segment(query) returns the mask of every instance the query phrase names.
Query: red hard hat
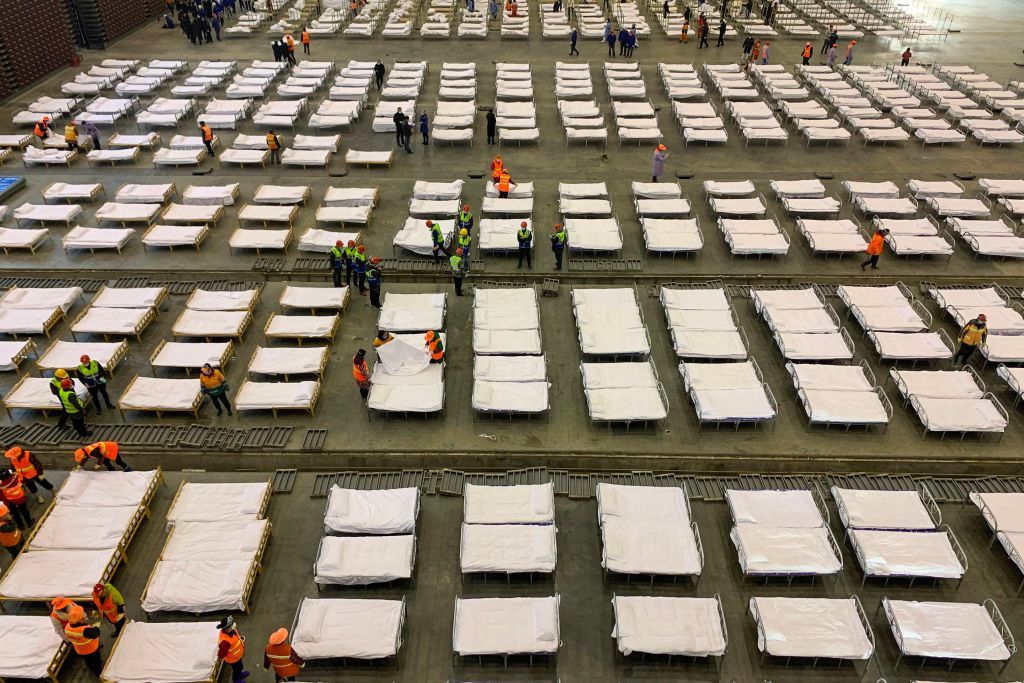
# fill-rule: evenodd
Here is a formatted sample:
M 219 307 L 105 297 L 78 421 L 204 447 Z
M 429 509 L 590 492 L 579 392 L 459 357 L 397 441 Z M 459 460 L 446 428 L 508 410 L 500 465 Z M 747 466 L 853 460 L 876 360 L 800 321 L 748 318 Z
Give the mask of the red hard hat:
M 357 252 L 360 253 L 364 253 L 365 251 L 365 247 L 362 245 L 361 245 L 357 248 Z
M 343 242 L 341 240 L 337 240 L 339 241 L 336 241 L 335 246 L 339 247 L 343 246 Z
M 463 205 L 462 210 L 465 211 L 469 211 L 470 209 L 469 205 Z
M 374 256 L 370 258 L 370 262 L 374 264 L 376 264 L 380 262 L 380 258 L 376 256 Z
M 80 358 L 80 362 L 85 363 L 89 363 L 91 359 L 90 359 L 89 355 L 85 354 L 83 354 Z
M 432 227 L 433 225 L 433 221 L 428 219 L 428 220 L 425 221 L 425 225 L 429 227 Z
M 526 221 L 522 221 L 520 227 L 524 228 L 528 227 L 528 223 Z
M 982 313 L 977 316 L 977 319 L 980 321 L 985 321 L 987 320 L 986 315 Z
M 72 388 L 73 384 L 71 379 L 63 379 L 60 384 L 61 388 L 66 390 Z
M 21 447 L 17 445 L 11 447 L 6 451 L 4 455 L 9 458 L 17 457 L 21 455 L 23 451 Z
M 354 240 L 349 240 L 347 246 L 352 247 L 356 246 Z

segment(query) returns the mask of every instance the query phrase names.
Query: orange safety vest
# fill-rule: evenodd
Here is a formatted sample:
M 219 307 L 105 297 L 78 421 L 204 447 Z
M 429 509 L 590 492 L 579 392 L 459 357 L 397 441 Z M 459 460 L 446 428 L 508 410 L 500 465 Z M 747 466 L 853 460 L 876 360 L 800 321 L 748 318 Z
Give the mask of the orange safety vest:
M 266 136 L 266 142 L 269 150 L 273 151 L 279 149 L 276 135 L 269 132 Z
M 4 499 L 13 504 L 17 504 L 22 503 L 27 499 L 22 485 L 20 476 L 14 475 L 9 483 L 4 486 L 2 490 Z
M 236 631 L 233 635 L 229 635 L 221 631 L 219 635 L 219 642 L 228 642 L 228 651 L 224 658 L 225 663 L 231 664 L 240 661 L 244 653 L 244 642 L 241 636 Z
M 866 250 L 869 255 L 879 255 L 883 252 L 884 238 L 880 233 L 875 233 L 870 242 Z
M 68 621 L 66 615 L 68 614 L 69 608 L 65 608 L 64 614 L 63 615 L 56 610 L 52 610 L 49 616 L 50 616 L 51 620 L 54 620 L 60 623 L 61 629 L 63 629 L 68 625 Z
M 503 170 L 502 171 L 499 178 L 498 184 L 498 188 L 499 192 L 508 192 L 511 179 L 509 174 Z
M 29 451 L 23 450 L 20 456 L 16 457 L 11 457 L 10 459 L 17 473 L 25 480 L 30 480 L 35 479 L 38 475 L 38 471 L 31 461 L 31 456 Z
M 125 615 L 117 610 L 117 606 L 110 594 L 108 594 L 106 599 L 101 601 L 98 596 L 94 594 L 93 601 L 97 608 L 105 617 L 110 623 L 115 624 L 123 619 Z
M 365 361 L 361 364 L 353 363 L 352 373 L 355 380 L 359 383 L 367 382 L 369 378 L 367 373 Z
M 37 137 L 42 138 L 44 137 L 46 129 L 46 125 L 41 121 L 36 124 L 34 129 L 34 133 Z
M 265 655 L 270 662 L 276 674 L 279 678 L 286 678 L 296 676 L 302 668 L 292 660 L 292 655 L 293 651 L 290 645 L 286 643 L 282 643 L 277 645 L 268 645 L 265 650 Z
M 22 537 L 21 531 L 15 526 L 14 530 L 10 532 L 6 532 L 0 531 L 0 546 L 7 548 L 15 547 L 21 541 Z
M 491 163 L 491 175 L 493 181 L 497 181 L 499 178 L 503 170 L 503 162 L 500 160 L 493 160 Z
M 813 49 L 809 46 L 805 46 L 804 50 L 802 51 L 801 56 L 805 58 L 810 58 L 812 54 Z
M 428 347 L 432 360 L 442 360 L 444 356 L 443 346 L 438 348 L 441 343 L 440 338 L 436 338 L 428 343 Z
M 310 42 L 310 35 L 307 31 L 303 31 L 301 34 L 301 42 L 307 46 Z
M 92 654 L 98 650 L 100 643 L 99 638 L 89 638 L 84 635 L 84 630 L 90 626 L 87 624 L 81 624 L 73 625 L 69 623 L 65 625 L 65 632 L 72 644 L 76 653 L 82 656 Z
M 203 142 L 208 142 L 212 141 L 213 137 L 213 133 L 211 128 L 207 124 L 200 127 Z
M 285 39 L 287 43 L 289 52 L 290 51 L 294 51 L 295 42 L 293 38 L 289 35 L 288 34 L 285 38 Z

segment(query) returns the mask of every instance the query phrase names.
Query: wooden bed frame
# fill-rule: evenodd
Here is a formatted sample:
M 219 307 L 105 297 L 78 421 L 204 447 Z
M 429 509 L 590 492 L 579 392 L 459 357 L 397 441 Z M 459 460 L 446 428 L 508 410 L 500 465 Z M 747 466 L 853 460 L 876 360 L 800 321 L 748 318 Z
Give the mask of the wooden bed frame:
M 105 163 L 109 163 L 113 167 L 123 163 L 127 163 L 134 164 L 138 162 L 141 152 L 141 147 L 134 147 L 134 153 L 130 159 L 102 159 L 104 160 L 91 159 L 86 155 L 87 165 L 91 168 L 97 166 L 101 166 Z M 124 149 L 122 148 L 107 148 L 110 149 Z
M 118 219 L 95 217 L 97 224 L 110 223 L 119 224 L 122 228 L 126 228 L 132 225 L 143 224 L 148 227 L 154 225 L 156 217 L 154 214 L 153 216 L 149 216 L 136 218 L 122 218 Z M 116 202 L 116 199 L 114 203 L 120 203 L 124 204 L 126 202 Z
M 219 360 L 218 367 L 223 369 L 232 357 L 234 350 L 234 342 L 228 339 L 227 344 L 224 352 Z M 149 361 L 151 372 L 155 377 L 157 366 L 153 364 L 161 351 L 168 342 L 161 339 L 157 346 L 150 356 Z M 181 368 L 185 370 L 186 376 L 191 376 L 191 368 L 179 366 L 158 366 L 169 368 Z
M 28 250 L 33 255 L 35 254 L 37 249 L 41 248 L 44 244 L 50 241 L 50 236 L 48 232 L 32 243 L 24 246 L 6 246 L 0 247 L 5 255 L 7 255 L 14 250 Z M 48 230 L 45 227 L 41 229 Z
M 170 183 L 170 187 L 164 192 L 161 204 L 167 204 L 173 198 L 178 196 L 177 188 L 175 183 Z M 113 197 L 114 197 L 113 201 L 117 203 L 143 203 L 143 202 L 133 201 L 129 202 L 119 201 L 118 196 L 123 189 L 129 185 L 134 185 L 145 184 L 147 183 L 122 183 L 114 193 Z M 154 184 L 167 184 L 165 183 L 151 183 Z M 153 203 L 151 202 L 144 202 L 147 203 Z
M 278 313 L 271 313 L 264 328 L 264 339 L 267 344 L 273 339 L 282 340 L 294 340 L 301 348 L 304 340 L 309 341 L 319 341 L 326 340 L 331 343 L 333 343 L 340 324 L 341 317 L 340 313 L 334 313 L 334 321 L 330 331 L 326 334 L 322 336 L 314 336 L 270 335 L 269 329 L 274 319 L 280 316 L 285 318 L 284 314 Z
M 122 397 L 117 402 L 119 413 L 123 421 L 125 411 L 133 410 L 140 412 L 155 412 L 159 420 L 164 413 L 175 412 L 179 412 L 191 414 L 195 419 L 199 420 L 199 409 L 202 403 L 203 394 L 199 390 L 197 385 L 196 395 L 191 407 L 187 408 L 161 408 L 133 407 L 123 405 L 123 396 L 127 394 L 139 377 L 135 376 L 122 393 Z
M 16 392 L 20 385 L 25 382 L 29 375 L 23 375 L 18 381 L 4 396 L 3 401 L 3 407 L 9 416 L 11 410 L 35 410 L 41 412 L 46 419 L 49 415 L 50 411 L 58 411 L 62 409 L 60 405 L 32 406 L 8 405 L 8 397 Z M 84 408 L 88 406 L 91 400 L 91 395 L 87 394 L 85 397 L 80 399 Z
M 289 229 L 293 228 L 299 209 L 299 205 L 278 205 L 258 204 L 255 203 L 243 205 L 239 209 L 238 223 L 240 228 L 243 227 L 243 221 L 247 221 L 257 223 L 261 223 L 264 227 L 268 227 L 272 224 L 277 224 L 286 223 Z M 241 213 L 249 206 L 254 206 L 258 207 L 269 206 L 288 206 L 290 210 L 287 221 L 279 221 L 262 219 L 244 218 Z
M 159 132 L 153 132 L 156 138 L 144 144 L 138 145 L 138 147 L 148 149 L 156 149 L 162 146 L 162 139 Z M 113 132 L 115 133 L 108 138 L 107 143 L 108 148 L 123 148 L 123 146 L 118 143 L 117 139 L 120 134 L 119 132 Z
M 392 150 L 386 162 L 365 161 L 367 160 L 360 161 L 356 161 L 348 159 L 348 154 L 346 154 L 345 163 L 355 165 L 364 166 L 369 169 L 370 167 L 377 166 L 387 167 L 390 171 L 394 158 L 394 154 Z M 369 151 L 378 151 L 376 150 L 366 150 Z
M 10 144 L 0 145 L 1 148 L 22 150 L 33 142 L 34 138 L 32 134 L 25 134 L 20 138 L 18 142 L 12 145 Z
M 321 308 L 311 307 L 311 308 L 292 306 L 287 306 L 279 301 L 279 305 L 282 311 L 289 310 L 294 310 L 299 311 L 308 310 L 311 315 L 315 315 L 316 311 L 321 310 L 336 312 L 342 318 L 351 298 L 351 286 L 345 286 L 345 294 L 340 308 Z
M 295 373 L 298 374 L 313 374 L 322 381 L 324 376 L 325 371 L 330 358 L 329 348 L 327 353 L 323 354 L 323 358 L 318 369 L 312 373 Z M 251 368 L 256 358 L 259 348 L 254 350 L 247 366 L 246 377 L 262 374 L 253 372 Z M 291 374 L 280 374 L 278 375 L 267 375 L 272 376 L 284 377 L 285 381 L 288 381 Z
M 20 351 L 12 356 L 11 361 L 15 365 L 16 371 L 20 370 L 20 364 L 27 359 L 29 355 L 35 353 L 38 359 L 37 349 L 34 341 L 30 339 L 26 339 Z
M 197 156 L 193 159 L 185 160 L 172 163 L 168 161 L 160 164 L 154 155 L 154 169 L 159 169 L 162 167 L 172 167 L 177 169 L 183 166 L 199 166 L 206 160 L 209 155 L 205 148 L 199 148 L 197 149 L 173 149 L 173 151 L 195 151 Z M 167 148 L 170 152 L 173 148 Z
M 237 165 L 240 169 L 252 165 L 259 165 L 264 170 L 266 170 L 268 162 L 270 158 L 270 153 L 269 149 L 264 151 L 261 161 L 258 162 L 254 161 L 237 161 L 229 159 L 228 160 L 218 157 L 218 161 L 222 164 L 227 163 Z
M 180 245 L 158 246 L 155 245 L 151 247 L 146 244 L 145 240 L 149 233 L 157 227 L 156 225 L 151 225 L 142 236 L 142 243 L 144 251 L 146 251 L 151 248 L 167 248 L 169 251 L 173 251 L 176 246 L 183 246 L 194 247 L 197 253 L 199 252 L 200 246 L 209 234 L 210 230 L 210 225 L 203 225 L 201 230 L 197 236 L 194 245 Z
M 160 215 L 160 220 L 164 221 L 168 224 L 173 225 L 205 225 L 209 227 L 215 227 L 224 215 L 225 211 L 223 205 L 206 205 L 216 207 L 212 220 L 207 221 L 203 220 L 180 220 L 176 221 L 172 219 L 167 219 L 166 214 L 171 210 L 171 206 L 167 206 Z
M 252 288 L 256 293 L 249 305 L 248 310 L 251 313 L 259 302 L 262 294 L 263 287 L 262 285 L 257 285 Z M 186 301 L 185 306 L 186 309 L 192 309 L 191 304 L 201 288 L 197 288 L 193 290 Z M 203 290 L 207 292 L 212 290 Z M 195 309 L 199 311 L 203 309 Z
M 266 519 L 266 514 L 269 507 L 271 497 L 273 493 L 273 478 L 269 476 L 266 482 L 268 485 L 260 506 L 260 510 L 258 514 L 258 519 Z M 173 511 L 179 499 L 185 484 L 191 483 L 184 479 L 179 484 L 168 510 L 167 516 Z M 256 482 L 227 482 L 230 483 L 258 483 Z
M 245 379 L 242 384 L 236 392 L 236 399 L 235 410 L 239 412 L 243 410 L 251 411 L 256 410 L 270 410 L 274 418 L 277 418 L 280 411 L 289 411 L 293 410 L 306 412 L 311 416 L 315 416 L 316 407 L 322 387 L 322 381 L 317 381 L 313 395 L 308 406 L 294 406 L 267 408 L 242 408 L 237 405 L 237 396 L 243 386 L 251 380 Z
M 169 289 L 165 286 L 160 288 L 162 292 L 158 295 L 153 307 L 155 310 L 158 318 L 159 316 L 159 311 L 169 294 Z M 93 297 L 93 302 L 97 299 L 108 289 L 120 289 L 122 288 L 110 287 L 104 284 L 96 293 Z
M 137 341 L 141 342 L 141 336 L 149 325 L 157 318 L 155 307 L 149 307 L 138 323 L 137 323 L 133 332 L 127 335 L 122 333 L 112 332 L 90 332 L 82 331 L 81 334 L 88 334 L 99 335 L 103 337 L 104 341 L 108 341 L 112 335 L 117 337 L 130 336 L 135 337 Z M 92 308 L 92 305 L 81 312 L 69 325 L 73 340 L 77 341 L 76 332 L 73 327 L 84 318 Z
M 210 677 L 196 683 L 216 683 L 219 679 L 224 664 L 223 660 L 215 659 L 211 672 Z M 121 639 L 120 633 L 111 647 L 104 664 L 104 668 L 100 675 L 99 679 L 100 683 L 119 683 L 113 679 L 105 677 L 104 674 L 106 667 L 106 662 L 109 662 L 119 644 Z M 216 634 L 214 631 L 213 638 L 214 644 L 216 641 Z
M 10 148 L 0 148 L 0 166 L 10 160 L 14 157 L 14 151 Z
M 97 201 L 101 194 L 106 197 L 106 192 L 102 183 L 97 183 L 90 193 L 89 197 L 79 197 L 57 198 L 58 202 L 62 201 L 69 204 L 78 202 L 87 201 L 91 203 Z M 57 182 L 51 182 L 43 189 L 42 194 L 44 203 L 49 203 L 46 194 Z
M 311 187 L 307 185 L 300 200 L 290 206 L 305 206 L 311 197 L 312 193 Z M 287 205 L 285 204 L 279 204 L 275 202 L 264 202 L 258 201 L 257 197 L 261 189 L 267 185 L 265 183 L 258 186 L 254 195 L 253 204 L 256 205 Z
M 239 328 L 233 332 L 203 336 L 202 338 L 209 342 L 213 339 L 236 339 L 241 340 L 251 323 L 253 318 L 253 309 L 251 308 L 246 311 Z M 177 323 L 177 319 L 172 327 L 172 336 L 176 338 L 189 338 L 196 337 L 198 335 L 175 332 L 174 327 Z M 190 309 L 186 309 L 179 317 L 178 320 Z
M 115 369 L 118 365 L 128 354 L 128 344 L 126 340 L 121 340 L 120 344 L 111 356 L 104 368 L 112 377 Z M 54 367 L 49 367 L 41 365 L 41 361 L 43 360 L 54 344 L 59 343 L 59 340 L 45 350 L 42 355 L 36 359 L 36 365 L 41 377 L 44 370 L 55 369 Z
M 72 651 L 71 646 L 68 642 L 62 641 L 47 668 L 47 679 L 52 683 L 61 683 L 58 676 L 70 652 Z M 0 683 L 3 683 L 8 679 L 0 678 Z
M 49 167 L 57 164 L 34 159 L 30 161 L 28 158 L 23 156 L 23 163 L 26 168 L 29 168 L 35 166 L 40 166 Z M 67 156 L 65 161 L 59 165 L 65 165 L 70 169 L 72 163 L 78 159 L 79 153 L 75 150 L 71 150 Z
M 87 251 L 91 254 L 95 254 L 98 249 L 102 251 L 107 251 L 112 248 L 115 249 L 118 255 L 122 254 L 122 250 L 135 235 L 134 231 L 123 244 L 118 244 L 111 247 L 101 246 L 83 247 L 69 246 L 66 241 L 66 236 L 60 240 L 62 248 L 66 254 L 70 254 L 73 251 Z
M 257 256 L 261 256 L 261 250 L 286 251 L 293 239 L 294 235 L 292 227 L 289 225 L 287 229 L 287 233 L 284 244 L 281 248 L 273 247 L 236 247 L 230 246 L 230 237 L 229 240 L 229 251 L 233 254 L 240 250 L 246 249 L 256 251 Z M 238 228 L 239 231 L 245 228 Z

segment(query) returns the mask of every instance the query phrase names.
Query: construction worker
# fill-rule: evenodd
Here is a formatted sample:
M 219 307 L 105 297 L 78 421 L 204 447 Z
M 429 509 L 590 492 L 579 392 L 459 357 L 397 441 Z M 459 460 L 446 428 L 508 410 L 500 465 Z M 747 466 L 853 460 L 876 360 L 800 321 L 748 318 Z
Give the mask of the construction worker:
M 99 400 L 101 396 L 107 408 L 113 411 L 114 407 L 110 400 L 107 388 L 107 380 L 108 374 L 105 368 L 96 359 L 91 359 L 89 355 L 81 355 L 80 364 L 76 370 L 76 374 L 86 387 L 96 407 L 98 415 L 103 413 Z
M 354 280 L 353 265 L 353 261 L 357 252 L 357 247 L 354 240 L 349 240 L 345 249 L 346 281 L 346 286 L 350 286 Z
M 110 623 L 114 625 L 114 638 L 118 637 L 125 623 L 125 602 L 121 592 L 109 582 L 95 584 L 92 593 L 92 599 L 99 613 Z
M 458 215 L 456 227 L 460 230 L 464 229 L 471 232 L 473 228 L 474 218 L 469 206 L 470 205 L 463 205 L 462 209 Z
M 99 678 L 102 670 L 101 646 L 100 641 L 101 632 L 98 622 L 88 622 L 84 608 L 75 604 L 68 612 L 68 622 L 64 628 L 65 633 L 75 651 L 83 660 L 91 672 Z
M 18 473 L 4 467 L 0 472 L 0 500 L 7 505 L 9 511 L 13 516 L 19 528 L 30 528 L 35 523 L 28 507 L 28 500 L 21 477 Z
M 352 371 L 353 377 L 359 389 L 360 394 L 364 401 L 367 399 L 372 384 L 370 380 L 370 372 L 365 359 L 366 353 L 365 349 L 359 349 L 353 358 L 353 364 Z
M 60 368 L 55 371 L 54 376 L 50 381 L 49 387 L 52 394 L 59 399 L 61 388 L 61 384 L 62 380 L 70 378 L 67 372 L 64 368 Z M 61 402 L 60 406 L 61 414 L 58 423 L 58 428 L 63 429 L 67 426 L 68 415 Z
M 502 159 L 500 155 L 496 155 L 490 164 L 490 171 L 492 182 L 496 184 L 500 178 L 501 172 L 504 166 Z
M 52 498 L 54 494 L 54 487 L 44 476 L 43 467 L 34 454 L 19 445 L 15 445 L 6 450 L 5 455 L 15 472 L 21 476 L 23 484 L 35 496 L 38 503 L 42 504 L 44 500 L 36 487 L 37 483 L 50 492 Z
M 555 224 L 551 238 L 551 245 L 555 258 L 555 270 L 562 270 L 563 260 L 564 253 L 567 245 L 568 236 L 566 230 L 562 224 Z
M 218 417 L 222 415 L 222 407 L 227 410 L 228 416 L 232 415 L 231 405 L 227 398 L 226 393 L 228 386 L 227 380 L 219 368 L 213 368 L 210 363 L 205 363 L 199 371 L 200 392 L 208 396 L 216 409 Z
M 809 65 L 811 57 L 813 56 L 813 48 L 811 42 L 806 42 L 804 47 L 801 53 L 802 63 L 804 65 Z
M 287 50 L 286 55 L 289 65 L 295 66 L 296 62 L 294 54 L 295 48 L 295 41 L 291 33 L 285 33 L 284 39 Z
M 77 449 L 74 453 L 74 457 L 77 464 L 83 467 L 88 460 L 93 458 L 97 460 L 96 466 L 92 469 L 99 469 L 101 461 L 108 471 L 114 471 L 113 463 L 117 464 L 123 471 L 128 472 L 133 471 L 122 458 L 119 451 L 119 445 L 112 441 L 101 441 Z
M 218 623 L 219 634 L 218 649 L 218 658 L 231 666 L 233 683 L 239 683 L 249 676 L 249 672 L 245 670 L 242 660 L 244 653 L 244 644 L 245 638 L 238 631 L 232 617 L 228 616 Z
M 526 260 L 528 268 L 532 269 L 531 255 L 533 235 L 526 221 L 522 221 L 517 232 L 518 254 L 518 263 L 517 268 L 521 268 L 523 263 L 524 255 Z
M 431 356 L 431 363 L 438 363 L 443 362 L 445 354 L 444 346 L 441 337 L 441 331 L 432 330 L 425 333 L 424 338 L 426 342 L 426 346 Z
M 276 134 L 274 130 L 269 130 L 266 136 L 266 141 L 267 147 L 270 152 L 270 162 L 273 164 L 281 164 L 281 151 L 283 144 L 281 138 Z
M 511 187 L 516 187 L 517 185 L 511 177 L 508 168 L 503 167 L 496 183 L 500 198 L 508 198 Z
M 61 380 L 58 398 L 66 415 L 70 420 L 77 434 L 82 437 L 87 437 L 91 435 L 85 423 L 84 412 L 84 407 L 75 390 L 73 382 L 69 377 Z
M 273 667 L 277 683 L 288 681 L 294 681 L 296 676 L 304 666 L 305 662 L 292 648 L 287 642 L 289 633 L 287 629 L 280 628 L 269 636 L 264 658 L 263 667 L 267 669 Z
M 355 254 L 352 260 L 352 269 L 358 286 L 359 294 L 365 296 L 367 292 L 366 287 L 366 262 L 365 247 L 360 244 L 356 249 Z
M 9 507 L 4 503 L 0 501 L 0 544 L 15 558 L 21 550 L 23 545 L 23 536 L 15 520 L 11 514 Z
M 370 305 L 378 309 L 382 308 L 380 299 L 382 279 L 382 272 L 381 261 L 379 257 L 374 256 L 369 259 L 369 265 L 366 271 L 366 275 L 369 288 Z
M 462 285 L 467 270 L 463 256 L 463 252 L 462 248 L 457 248 L 455 254 L 450 257 L 449 261 L 452 273 L 456 296 L 462 297 Z
M 432 251 L 435 263 L 440 263 L 440 252 L 445 251 L 447 256 L 447 252 L 444 248 L 444 236 L 440 224 L 428 218 L 425 223 L 431 233 L 432 245 Z
M 374 348 L 378 348 L 394 340 L 394 336 L 388 331 L 384 330 L 379 330 L 376 337 L 374 338 L 373 343 Z
M 878 269 L 877 263 L 880 256 L 883 253 L 885 241 L 885 237 L 888 233 L 887 229 L 879 228 L 874 233 L 866 249 L 868 257 L 860 266 L 862 272 L 866 266 L 870 265 L 872 269 Z
M 959 346 L 952 361 L 953 365 L 966 364 L 977 348 L 987 342 L 988 332 L 986 314 L 979 314 L 976 318 L 971 320 L 961 329 L 958 340 Z
M 76 608 L 80 609 L 82 608 L 73 601 L 63 596 L 57 596 L 50 603 L 52 609 L 49 616 L 54 629 L 64 642 L 71 642 L 65 632 L 65 628 L 69 620 L 69 615 L 72 610 Z
M 201 120 L 199 123 L 199 128 L 203 144 L 212 160 L 216 156 L 214 151 L 213 142 L 214 136 L 211 128 L 205 123 L 207 122 Z
M 48 138 L 50 134 L 49 124 L 50 120 L 50 116 L 44 116 L 35 124 L 34 133 L 37 138 L 42 141 Z
M 304 54 L 309 55 L 310 51 L 311 38 L 309 33 L 306 27 L 303 27 L 300 36 L 300 40 L 303 47 Z
M 345 266 L 346 259 L 343 242 L 339 240 L 335 244 L 330 250 L 328 258 L 329 264 L 332 274 L 332 279 L 334 287 L 341 287 L 342 271 Z
M 471 236 L 466 228 L 461 228 L 457 237 L 457 248 L 461 250 L 464 260 L 465 270 L 468 271 L 470 267 Z
M 65 142 L 69 151 L 79 151 L 78 140 L 78 129 L 75 121 L 71 120 L 65 125 L 64 134 Z

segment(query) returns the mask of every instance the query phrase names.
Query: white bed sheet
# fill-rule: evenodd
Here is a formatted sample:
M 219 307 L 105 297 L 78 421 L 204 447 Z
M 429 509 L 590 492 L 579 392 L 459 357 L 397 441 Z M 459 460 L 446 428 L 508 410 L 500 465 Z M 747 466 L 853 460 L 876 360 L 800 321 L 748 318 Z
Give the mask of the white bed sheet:
M 337 599 L 317 599 L 305 598 L 300 604 L 292 633 L 291 643 L 296 653 L 307 660 L 334 658 L 375 659 L 396 655 L 401 645 L 401 632 L 405 614 L 405 600 Z
M 319 381 L 281 382 L 258 382 L 249 380 L 244 382 L 239 389 L 235 397 L 235 405 L 238 410 L 306 409 L 312 411 L 314 398 L 318 395 Z
M 265 502 L 268 498 L 269 481 L 258 482 L 204 483 L 185 482 L 166 516 L 168 529 L 180 522 L 212 522 L 257 520 L 262 518 Z
M 602 566 L 609 571 L 626 574 L 648 574 L 686 576 L 699 575 L 702 570 L 703 559 L 697 545 L 693 529 L 690 524 L 637 517 L 608 517 L 603 520 L 600 527 L 602 542 Z
M 843 659 L 865 660 L 871 657 L 874 648 L 859 620 L 855 599 L 787 598 L 752 597 L 749 604 L 758 626 L 758 649 L 771 655 L 782 657 L 819 657 Z
M 1024 494 L 1016 493 L 988 493 L 970 492 L 970 499 L 983 513 L 986 522 L 992 530 L 1010 533 L 1024 533 Z
M 902 654 L 914 656 L 991 661 L 1006 661 L 1011 655 L 984 605 L 969 603 L 900 601 L 883 598 L 882 604 L 892 621 L 893 632 L 898 641 L 902 640 Z
M 103 576 L 106 568 L 115 554 L 115 549 L 94 550 L 43 550 L 34 552 L 22 551 L 0 581 L 0 595 L 13 599 L 50 599 L 61 595 L 70 597 L 91 595 L 93 587 Z
M 1007 421 L 988 398 L 968 399 L 914 397 L 928 419 L 927 430 L 931 432 L 1004 432 L 1007 426 Z
M 504 572 L 511 573 L 526 572 L 549 573 L 554 571 L 557 557 L 556 546 L 556 530 L 553 525 L 507 524 L 468 524 L 464 523 L 462 527 L 460 549 L 460 566 L 463 574 L 485 572 Z
M 319 584 L 346 585 L 366 585 L 411 578 L 415 553 L 415 537 L 411 535 L 395 535 L 391 536 L 363 536 L 349 537 L 327 536 L 322 538 L 314 566 L 314 581 Z
M 391 489 L 372 491 L 345 489 L 336 486 L 331 489 L 325 515 L 325 528 L 327 532 L 341 534 L 408 534 L 414 532 L 419 508 L 419 490 L 415 488 Z
M 858 559 L 865 574 L 874 577 L 903 576 L 951 579 L 960 579 L 965 572 L 945 532 L 920 532 L 854 529 L 850 531 L 851 541 L 857 549 Z
M 717 598 L 701 598 L 646 596 L 615 596 L 612 601 L 615 617 L 615 624 L 612 635 L 620 652 L 627 656 L 634 652 L 688 656 L 722 656 L 725 652 L 728 639 L 721 623 L 720 608 Z
M 848 528 L 917 531 L 933 530 L 937 527 L 924 505 L 918 491 L 877 491 L 832 487 L 831 492 L 836 501 L 842 523 Z
M 5 662 L 0 665 L 0 675 L 7 679 L 45 679 L 49 677 L 49 668 L 64 642 L 54 629 L 52 621 L 46 616 L 5 615 L 0 616 L 0 646 L 8 655 Z
M 559 595 L 550 597 L 528 598 L 488 598 L 470 599 L 458 598 L 456 602 L 453 636 L 453 651 L 460 656 L 499 654 L 552 654 L 557 652 L 560 642 L 558 609 L 559 605 Z
M 464 493 L 464 522 L 468 524 L 554 524 L 554 502 L 553 483 L 539 485 L 495 486 L 482 486 L 467 484 Z
M 33 536 L 30 545 L 31 550 L 92 550 L 113 549 L 119 546 L 138 509 L 133 506 L 107 506 L 94 508 L 62 503 L 52 508 Z
M 824 575 L 838 573 L 842 568 L 842 561 L 836 554 L 830 542 L 830 534 L 826 528 L 783 528 L 767 526 L 762 524 L 738 524 L 731 529 L 730 537 L 736 548 L 741 569 L 747 576 L 801 574 Z
M 149 623 L 129 620 L 125 625 L 116 649 L 108 658 L 103 670 L 103 679 L 115 683 L 197 683 L 210 680 L 215 669 L 218 646 L 218 630 L 215 622 L 195 622 Z
M 824 521 L 820 512 L 810 491 L 804 490 L 781 491 L 772 490 L 749 491 L 729 489 L 726 493 L 726 499 L 729 505 L 734 525 L 753 524 L 783 528 L 814 528 L 823 526 Z
M 164 561 L 189 561 L 194 560 L 221 561 L 255 557 L 259 549 L 270 520 L 255 520 L 178 522 L 170 532 L 159 558 Z
M 162 558 L 157 562 L 149 581 L 141 607 L 147 613 L 166 611 L 200 613 L 240 610 L 244 608 L 244 592 L 246 579 L 256 557 L 214 560 L 190 558 L 183 560 L 168 560 Z

